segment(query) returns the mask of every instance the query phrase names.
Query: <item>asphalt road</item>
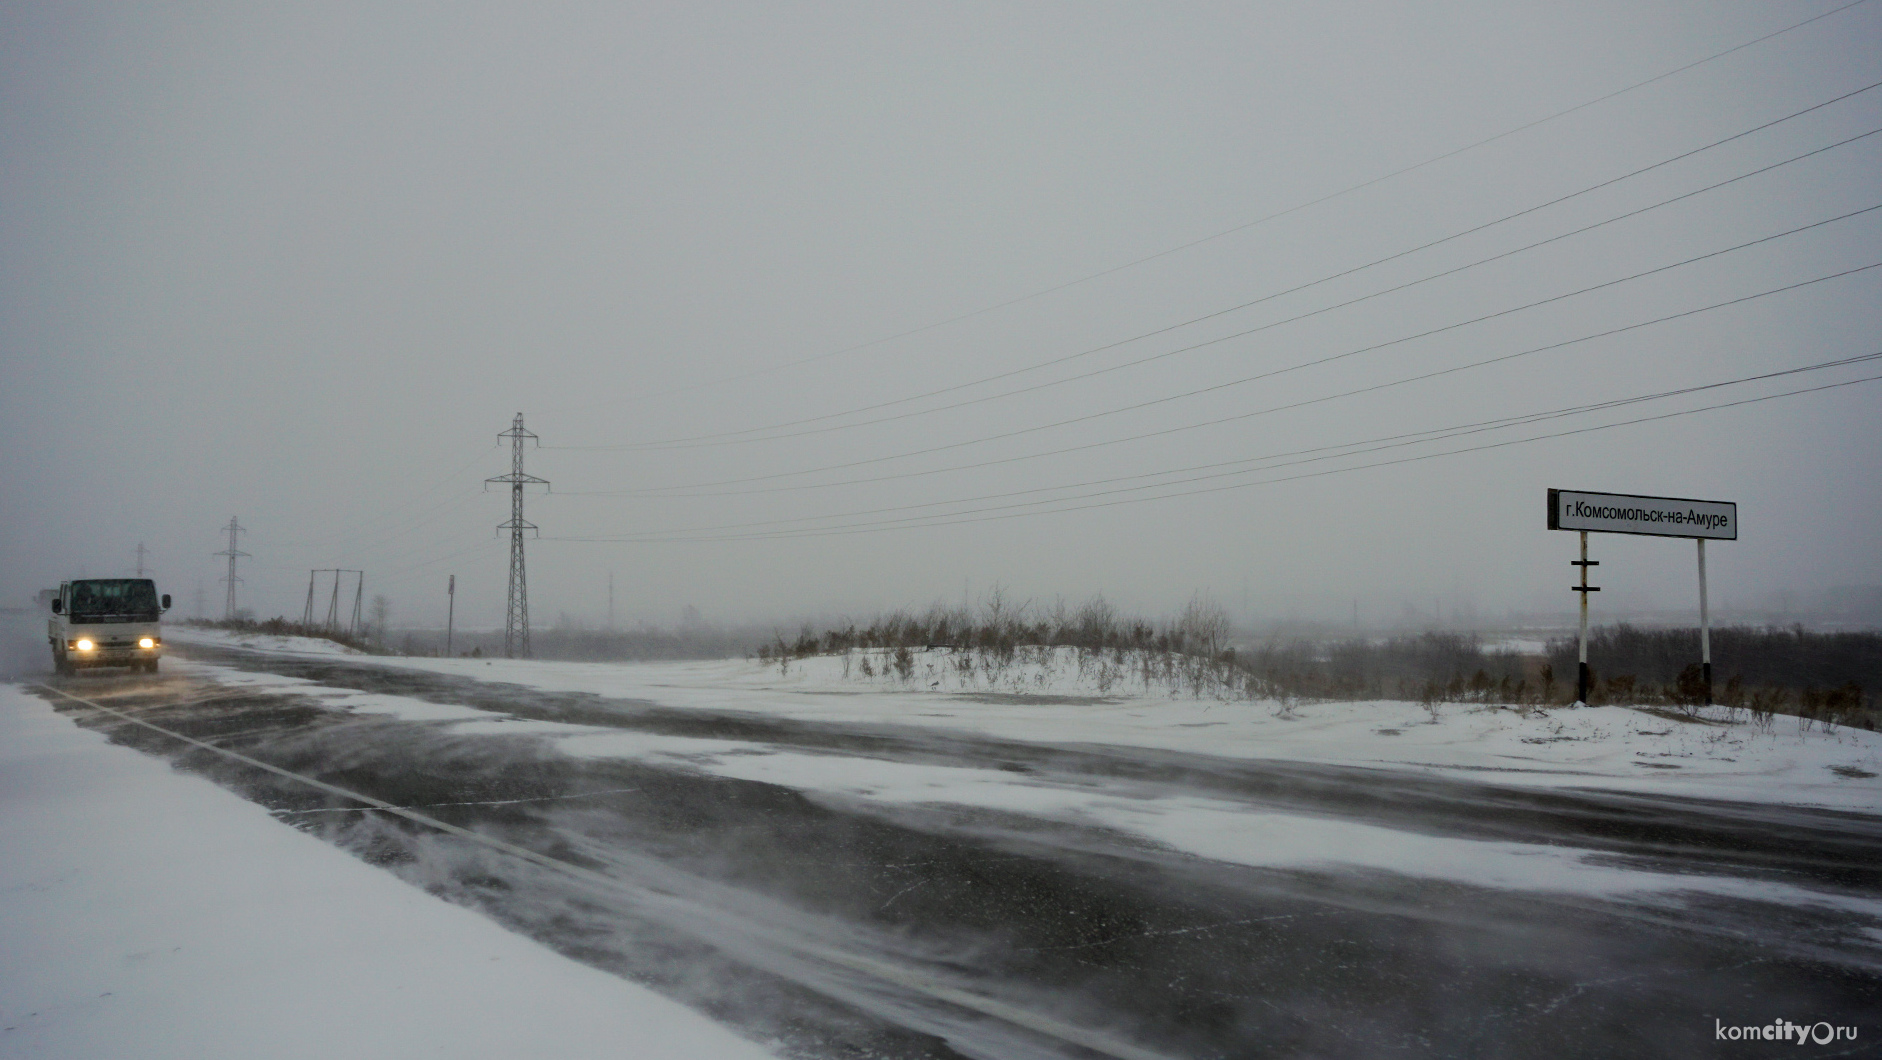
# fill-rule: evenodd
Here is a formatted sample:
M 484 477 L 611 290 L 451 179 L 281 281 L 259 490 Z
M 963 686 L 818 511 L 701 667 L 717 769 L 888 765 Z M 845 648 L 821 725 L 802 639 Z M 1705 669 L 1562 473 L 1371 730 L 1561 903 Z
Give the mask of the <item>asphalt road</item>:
M 337 711 L 308 696 L 241 691 L 174 667 L 160 676 L 35 677 L 166 728 L 603 874 L 621 887 L 595 885 L 247 766 L 45 693 L 63 714 L 270 806 L 282 819 L 583 961 L 660 989 L 798 1057 L 1079 1057 L 1097 1055 L 1032 1026 L 947 1003 L 953 989 L 1170 1057 L 1873 1055 L 1882 1026 L 1882 920 L 1826 907 L 1711 895 L 1606 898 L 1491 888 L 1376 871 L 1258 868 L 1189 856 L 1119 832 L 1012 812 L 843 798 L 703 773 L 676 762 L 569 756 L 538 735 L 455 731 L 451 725 Z M 1526 790 L 1406 771 L 1227 760 L 1175 753 L 1007 742 L 890 726 L 834 726 L 542 691 L 350 661 L 183 647 L 189 658 L 360 689 L 602 728 L 786 747 L 828 756 L 832 770 L 860 759 L 995 768 L 1053 784 L 1101 784 L 1149 798 L 1195 796 L 1430 835 L 1549 844 L 1588 852 L 1615 866 L 1806 886 L 1825 893 L 1882 900 L 1882 818 L 1848 813 L 1601 793 Z M 1761 1023 L 1782 1018 L 1861 1027 L 1857 1049 L 1715 1041 L 1715 1023 Z M 818 962 L 816 951 L 852 953 L 863 965 Z

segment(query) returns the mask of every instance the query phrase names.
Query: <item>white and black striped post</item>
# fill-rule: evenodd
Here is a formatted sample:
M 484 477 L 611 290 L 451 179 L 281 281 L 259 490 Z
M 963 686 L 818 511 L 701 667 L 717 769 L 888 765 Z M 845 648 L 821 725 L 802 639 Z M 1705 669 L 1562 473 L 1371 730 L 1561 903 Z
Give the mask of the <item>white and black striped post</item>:
M 1580 594 L 1579 652 L 1577 686 L 1577 705 L 1586 705 L 1590 695 L 1590 675 L 1588 659 L 1589 593 L 1601 590 L 1588 584 L 1588 568 L 1599 563 L 1588 559 L 1588 531 L 1580 531 L 1580 558 L 1570 563 L 1580 568 L 1580 584 L 1571 588 Z
M 1702 674 L 1705 705 L 1711 705 L 1713 700 L 1712 666 L 1709 642 L 1709 621 L 1707 591 L 1706 556 L 1706 538 L 1697 538 L 1697 551 L 1699 586 L 1700 624 L 1702 659 Z

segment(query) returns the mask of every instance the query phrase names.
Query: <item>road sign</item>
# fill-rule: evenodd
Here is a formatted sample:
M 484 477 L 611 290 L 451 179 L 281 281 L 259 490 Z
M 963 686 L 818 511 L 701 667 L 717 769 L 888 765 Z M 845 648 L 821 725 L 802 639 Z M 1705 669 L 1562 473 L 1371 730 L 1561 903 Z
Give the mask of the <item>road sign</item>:
M 1548 494 L 1547 526 L 1550 530 L 1579 531 L 1581 558 L 1570 563 L 1580 568 L 1580 585 L 1570 587 L 1579 594 L 1580 624 L 1577 692 L 1579 701 L 1585 703 L 1590 693 L 1590 674 L 1587 657 L 1589 594 L 1600 590 L 1588 584 L 1588 568 L 1599 563 L 1588 559 L 1588 532 L 1596 532 L 1689 538 L 1696 539 L 1699 585 L 1701 663 L 1705 702 L 1711 703 L 1712 673 L 1709 638 L 1705 543 L 1708 539 L 1737 540 L 1738 528 L 1735 503 L 1678 498 L 1568 491 L 1550 488 Z
M 1555 530 L 1614 533 L 1708 539 L 1737 540 L 1736 503 L 1679 498 L 1613 494 L 1548 489 L 1548 529 Z

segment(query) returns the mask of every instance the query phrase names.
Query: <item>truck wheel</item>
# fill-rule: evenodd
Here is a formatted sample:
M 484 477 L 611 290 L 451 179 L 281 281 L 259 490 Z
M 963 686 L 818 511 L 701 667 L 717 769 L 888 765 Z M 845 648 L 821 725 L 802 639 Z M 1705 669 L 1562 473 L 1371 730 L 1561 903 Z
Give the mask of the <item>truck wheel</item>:
M 151 674 L 156 674 L 159 670 L 159 660 L 152 660 L 146 663 L 144 669 Z

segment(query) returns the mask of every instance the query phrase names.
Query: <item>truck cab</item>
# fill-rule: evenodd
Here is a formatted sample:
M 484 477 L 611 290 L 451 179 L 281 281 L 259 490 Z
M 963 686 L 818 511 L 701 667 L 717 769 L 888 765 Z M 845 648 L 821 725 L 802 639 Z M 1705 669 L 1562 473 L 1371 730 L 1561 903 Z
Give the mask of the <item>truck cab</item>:
M 63 583 L 49 602 L 48 638 L 57 672 L 67 676 L 82 668 L 110 666 L 157 672 L 163 648 L 160 615 L 170 607 L 170 595 L 157 596 L 153 581 L 144 578 L 80 579 Z

